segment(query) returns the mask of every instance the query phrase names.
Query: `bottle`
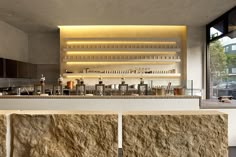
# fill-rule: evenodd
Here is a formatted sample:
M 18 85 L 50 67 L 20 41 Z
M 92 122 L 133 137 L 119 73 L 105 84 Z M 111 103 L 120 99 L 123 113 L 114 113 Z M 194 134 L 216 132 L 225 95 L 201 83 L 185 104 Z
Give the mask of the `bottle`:
M 103 83 L 101 75 L 98 80 L 99 84 L 102 84 Z
M 144 84 L 144 82 L 143 78 L 140 78 L 140 84 Z
M 120 92 L 121 95 L 125 95 L 128 91 L 128 84 L 125 84 L 125 79 L 123 76 L 121 79 L 121 84 L 119 84 L 119 88 Z
M 45 84 L 45 78 L 42 73 L 40 80 L 40 84 L 42 85 Z
M 105 91 L 105 85 L 103 83 L 101 75 L 98 80 L 98 84 L 95 85 L 95 90 L 97 94 L 98 95 L 103 96 Z
M 42 73 L 40 80 L 41 92 L 41 94 L 44 94 L 45 92 L 45 78 Z
M 144 82 L 143 78 L 140 78 L 140 84 L 138 84 L 138 91 L 139 95 L 147 95 L 147 84 L 144 84 Z
M 63 79 L 64 78 L 60 75 L 58 79 L 58 85 L 62 85 Z
M 125 84 L 125 78 L 123 76 L 121 79 L 121 84 Z
M 79 95 L 85 95 L 86 93 L 85 85 L 84 82 L 83 78 L 79 78 L 81 79 L 77 80 L 76 90 L 76 94 Z

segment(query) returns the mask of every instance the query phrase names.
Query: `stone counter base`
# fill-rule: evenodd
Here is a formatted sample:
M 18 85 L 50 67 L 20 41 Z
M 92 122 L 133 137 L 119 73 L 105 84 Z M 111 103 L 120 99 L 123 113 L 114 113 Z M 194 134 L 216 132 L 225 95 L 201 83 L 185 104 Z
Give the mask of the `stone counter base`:
M 0 111 L 0 157 L 4 157 L 8 156 L 13 157 L 118 157 L 118 114 L 102 112 L 88 112 L 64 111 L 64 113 L 60 111 Z M 10 116 L 9 120 L 5 120 L 7 115 Z M 9 137 L 5 136 L 8 131 Z M 7 140 L 9 144 L 5 144 Z M 9 128 L 6 127 L 8 123 Z
M 0 115 L 0 157 L 5 157 L 6 155 L 6 116 L 4 115 Z
M 149 113 L 130 113 L 123 115 L 122 121 L 123 129 L 123 141 L 122 145 L 123 149 L 123 157 L 138 157 L 136 156 L 145 157 L 228 157 L 227 130 L 227 115 L 218 113 L 214 114 L 210 113 L 203 114 L 199 114 L 196 112 L 190 113 L 160 112 L 148 114 Z
M 68 112 L 56 111 L 17 111 L 5 112 L 0 111 L 0 157 L 92 157 L 118 157 L 118 136 L 121 140 L 121 134 L 118 135 L 118 126 L 122 126 L 122 134 L 123 143 L 122 144 L 124 157 L 228 157 L 227 123 L 227 115 L 216 111 L 179 111 L 141 112 L 123 113 L 122 120 L 122 125 L 118 121 L 118 113 L 80 112 L 72 111 Z
M 117 156 L 117 147 L 118 149 L 117 141 L 118 137 L 117 136 L 117 115 L 84 115 L 71 114 L 67 115 L 11 115 L 13 129 L 12 132 L 13 149 L 12 153 L 14 157 L 26 157 L 26 155 L 34 157 L 41 157 L 45 155 L 49 157 L 113 157 Z

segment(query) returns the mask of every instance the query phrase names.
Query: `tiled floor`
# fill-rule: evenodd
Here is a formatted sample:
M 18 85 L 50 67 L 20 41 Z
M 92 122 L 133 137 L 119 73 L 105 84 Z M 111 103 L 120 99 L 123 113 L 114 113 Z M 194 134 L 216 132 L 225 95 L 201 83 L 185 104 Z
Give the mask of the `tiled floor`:
M 119 148 L 118 151 L 118 157 L 122 157 L 122 148 Z
M 236 147 L 229 147 L 229 157 L 236 157 Z

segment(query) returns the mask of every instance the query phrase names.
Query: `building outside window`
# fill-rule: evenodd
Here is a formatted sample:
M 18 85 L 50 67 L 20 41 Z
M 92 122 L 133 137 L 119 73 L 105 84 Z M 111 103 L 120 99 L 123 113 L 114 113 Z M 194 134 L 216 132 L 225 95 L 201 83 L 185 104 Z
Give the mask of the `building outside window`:
M 224 48 L 225 45 L 228 45 L 233 43 L 236 44 L 236 38 L 230 38 L 226 36 L 224 37 L 219 39 L 212 42 L 211 41 L 209 45 L 210 61 L 210 83 L 212 87 L 211 90 L 211 98 L 215 98 L 221 96 L 230 96 L 232 95 L 236 100 L 236 53 L 231 50 L 229 45 Z
M 220 96 L 232 96 L 236 100 L 236 29 L 235 31 L 236 25 L 236 20 L 235 7 L 232 10 L 222 16 L 211 23 L 207 26 L 207 30 L 208 34 L 207 35 L 208 47 L 207 52 L 208 50 L 207 67 L 207 98 L 217 98 Z M 232 12 L 234 13 L 232 16 Z
M 236 44 L 234 45 L 232 45 L 232 51 L 236 51 Z

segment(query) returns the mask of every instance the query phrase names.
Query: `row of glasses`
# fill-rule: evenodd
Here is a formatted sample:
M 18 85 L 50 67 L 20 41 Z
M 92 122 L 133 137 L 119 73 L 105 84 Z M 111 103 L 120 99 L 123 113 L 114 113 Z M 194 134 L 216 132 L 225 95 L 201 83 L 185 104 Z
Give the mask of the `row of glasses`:
M 160 55 L 156 56 L 124 56 L 126 55 L 122 56 L 89 56 L 85 55 L 87 56 L 73 55 L 66 55 L 65 57 L 64 55 L 64 60 L 131 60 L 129 59 L 134 60 L 138 59 L 138 60 L 142 59 L 155 60 L 173 60 L 180 59 L 180 56 L 171 55 L 163 56 L 158 56 Z

